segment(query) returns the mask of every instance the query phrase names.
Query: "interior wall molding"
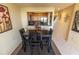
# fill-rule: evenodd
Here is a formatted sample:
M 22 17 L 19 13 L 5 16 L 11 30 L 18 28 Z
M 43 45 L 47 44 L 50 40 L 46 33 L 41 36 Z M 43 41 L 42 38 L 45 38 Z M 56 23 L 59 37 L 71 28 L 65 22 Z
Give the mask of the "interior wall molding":
M 20 50 L 21 50 L 22 46 L 22 41 L 12 53 L 11 55 L 17 55 Z
M 52 39 L 51 44 L 52 48 L 54 51 L 56 55 L 61 55 L 60 51 L 58 49 Z

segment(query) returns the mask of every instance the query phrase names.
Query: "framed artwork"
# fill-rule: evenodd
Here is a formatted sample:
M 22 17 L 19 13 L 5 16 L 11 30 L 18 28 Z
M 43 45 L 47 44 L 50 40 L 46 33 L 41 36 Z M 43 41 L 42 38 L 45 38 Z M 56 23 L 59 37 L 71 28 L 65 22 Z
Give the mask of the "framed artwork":
M 67 22 L 69 19 L 70 17 L 67 13 L 64 18 L 64 22 Z
M 79 10 L 77 11 L 76 11 L 74 20 L 72 28 L 73 31 L 79 32 Z
M 0 33 L 2 33 L 12 29 L 12 26 L 10 17 L 8 7 L 4 6 L 5 5 L 0 5 Z

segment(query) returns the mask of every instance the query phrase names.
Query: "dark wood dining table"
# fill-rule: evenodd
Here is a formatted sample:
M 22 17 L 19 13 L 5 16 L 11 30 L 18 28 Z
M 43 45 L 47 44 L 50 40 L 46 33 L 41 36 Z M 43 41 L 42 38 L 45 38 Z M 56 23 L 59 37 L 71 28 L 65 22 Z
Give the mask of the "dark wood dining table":
M 32 30 L 28 30 L 24 33 L 23 34 L 27 41 L 29 41 L 30 36 L 31 38 L 30 33 L 37 33 L 37 34 L 40 33 L 42 37 L 43 34 L 43 38 L 45 35 L 45 37 L 49 36 L 47 35 L 49 31 L 47 30 L 39 30 L 39 31 L 34 29 Z M 40 40 L 42 40 L 41 38 Z M 38 35 L 36 35 L 36 36 L 37 36 Z
M 41 30 L 31 29 L 33 30 L 28 30 L 24 33 L 23 34 L 28 40 L 29 34 L 30 32 L 34 32 L 41 33 L 41 35 L 47 35 L 49 31 L 50 30 Z

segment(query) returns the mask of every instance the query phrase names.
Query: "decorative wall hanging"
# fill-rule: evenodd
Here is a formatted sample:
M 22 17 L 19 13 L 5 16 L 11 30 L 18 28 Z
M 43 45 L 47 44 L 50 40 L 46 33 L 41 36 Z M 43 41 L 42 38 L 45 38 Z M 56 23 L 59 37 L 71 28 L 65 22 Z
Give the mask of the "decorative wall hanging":
M 64 22 L 67 22 L 69 19 L 70 17 L 67 13 L 64 18 Z
M 75 16 L 72 28 L 73 31 L 79 32 L 79 10 L 75 12 Z
M 9 13 L 8 9 L 9 8 L 3 5 L 0 5 L 0 33 L 3 33 L 4 32 L 12 29 L 12 26 Z

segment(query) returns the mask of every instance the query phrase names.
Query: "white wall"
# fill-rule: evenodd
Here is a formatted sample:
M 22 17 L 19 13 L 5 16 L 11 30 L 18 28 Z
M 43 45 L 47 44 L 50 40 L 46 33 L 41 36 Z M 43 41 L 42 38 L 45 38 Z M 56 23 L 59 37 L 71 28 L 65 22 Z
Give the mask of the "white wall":
M 23 7 L 21 8 L 21 19 L 22 19 L 22 25 L 23 25 L 23 28 L 29 27 L 28 28 L 32 28 L 32 27 L 34 28 L 33 26 L 30 27 L 28 26 L 27 12 L 53 12 L 52 17 L 54 15 L 54 8 L 53 7 Z M 45 26 L 45 28 L 48 28 L 48 26 Z M 52 21 L 54 21 L 52 20 Z M 52 18 L 53 19 L 53 18 Z M 43 26 L 42 26 L 43 27 Z M 53 27 L 52 28 L 53 28 Z
M 72 41 L 70 42 L 72 42 L 74 47 L 76 47 L 74 49 L 76 54 L 79 54 L 79 32 L 72 31 L 72 27 L 75 15 L 75 13 L 78 9 L 79 11 L 79 4 L 76 4 L 74 10 L 73 18 L 71 26 L 71 30 L 69 34 L 69 38 L 68 39 Z
M 21 21 L 20 11 L 19 7 L 14 4 L 1 4 L 7 6 L 9 10 L 11 20 L 12 24 L 12 30 L 5 32 L 1 34 L 0 35 L 0 54 L 11 54 L 15 49 L 21 42 L 21 38 L 18 30 L 21 28 L 22 28 Z
M 57 21 L 56 25 L 54 26 L 56 27 L 54 32 L 54 36 L 53 40 L 54 42 L 61 54 L 66 55 L 77 55 L 78 54 L 79 56 L 79 33 L 71 30 L 69 33 L 69 36 L 67 41 L 65 41 L 65 39 L 63 35 L 64 32 L 63 31 L 64 26 L 62 21 L 62 23 L 61 25 L 61 21 Z M 79 10 L 79 4 L 75 4 L 73 14 L 72 18 L 73 17 L 71 21 L 71 24 L 70 28 L 72 28 L 73 21 L 75 16 L 75 11 L 78 10 Z M 71 11 L 71 10 L 70 9 L 70 11 Z M 52 46 L 53 48 L 53 45 Z M 63 26 L 63 27 L 62 27 L 62 26 Z
M 63 12 L 61 16 L 61 19 L 59 20 L 57 20 L 57 22 L 54 27 L 55 27 L 53 33 L 53 40 L 56 46 L 60 52 L 62 54 L 66 55 L 75 54 L 79 54 L 78 50 L 79 52 L 79 48 L 76 47 L 79 47 L 75 45 L 76 43 L 72 41 L 74 40 L 71 39 L 65 40 L 65 35 L 67 32 L 67 30 L 69 26 L 68 24 L 71 24 L 72 21 L 72 18 L 70 19 L 68 20 L 71 20 L 71 21 L 67 23 L 64 21 L 64 17 L 63 13 L 65 12 L 66 14 L 66 12 L 70 14 L 71 18 L 72 17 L 74 16 L 71 16 L 73 14 L 75 14 L 73 12 L 75 11 L 71 11 L 75 9 L 73 8 L 74 6 L 71 7 L 69 7 L 61 11 L 63 11 Z M 53 48 L 53 45 L 52 46 Z

